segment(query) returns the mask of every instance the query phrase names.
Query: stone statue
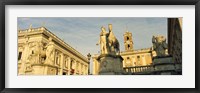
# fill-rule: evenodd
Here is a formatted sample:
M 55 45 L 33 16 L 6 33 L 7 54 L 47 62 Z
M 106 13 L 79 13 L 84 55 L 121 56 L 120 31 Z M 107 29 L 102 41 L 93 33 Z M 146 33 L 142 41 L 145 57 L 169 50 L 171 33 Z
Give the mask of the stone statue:
M 110 49 L 112 54 L 114 54 L 118 53 L 118 55 L 120 51 L 119 47 L 119 43 L 114 34 L 112 30 L 112 26 L 113 25 L 109 24 L 109 33 L 108 40 Z
M 120 52 L 119 45 L 119 43 L 114 34 L 112 31 L 112 26 L 113 25 L 109 24 L 109 33 L 106 32 L 105 27 L 101 27 L 100 40 L 97 44 L 97 46 L 100 42 L 101 54 L 114 54 L 114 55 Z
M 101 28 L 100 39 L 99 43 L 97 45 L 100 43 L 101 53 L 102 54 L 108 54 L 110 52 L 108 43 L 108 39 L 107 36 L 108 38 L 108 33 L 106 31 L 105 27 L 102 26 Z
M 54 44 L 51 37 L 50 39 L 49 37 L 49 42 L 46 47 L 46 58 L 45 63 L 50 64 L 52 64 L 53 66 L 54 60 Z
M 153 36 L 152 39 L 153 46 L 153 50 L 156 51 L 157 56 L 159 57 L 166 56 L 166 53 L 165 52 L 167 48 L 166 38 L 163 36 Z
M 36 41 L 32 43 L 30 47 L 32 51 L 31 50 L 31 55 L 29 57 L 30 62 L 32 63 L 36 63 L 36 64 L 40 63 L 40 59 L 42 55 L 43 51 L 43 46 L 41 42 Z
M 123 70 L 123 65 L 122 63 L 123 59 L 119 54 L 120 50 L 119 47 L 119 43 L 114 34 L 112 31 L 112 26 L 110 23 L 108 28 L 109 30 L 109 31 L 107 34 L 106 31 L 104 27 L 101 28 L 100 41 L 99 41 L 101 45 L 101 55 L 99 55 L 97 59 L 100 64 L 99 69 L 99 75 L 120 75 L 124 73 Z

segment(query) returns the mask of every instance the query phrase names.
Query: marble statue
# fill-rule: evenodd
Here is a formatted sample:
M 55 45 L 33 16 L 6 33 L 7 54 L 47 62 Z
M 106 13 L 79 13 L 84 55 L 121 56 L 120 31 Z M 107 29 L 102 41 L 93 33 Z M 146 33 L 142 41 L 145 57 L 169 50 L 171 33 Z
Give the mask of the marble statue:
M 107 36 L 108 38 L 108 33 L 106 31 L 105 27 L 102 26 L 101 29 L 100 38 L 100 42 L 99 40 L 101 50 L 101 54 L 108 54 L 110 51 L 108 43 L 108 39 Z
M 124 74 L 123 69 L 123 63 L 122 65 L 123 58 L 119 55 L 120 51 L 119 47 L 119 43 L 112 30 L 112 26 L 110 23 L 108 27 L 109 27 L 109 32 L 107 33 L 104 27 L 101 28 L 100 39 L 99 43 L 101 44 L 100 49 L 101 47 L 101 53 L 97 59 L 100 64 L 99 73 L 99 75 L 119 75 Z
M 97 46 L 100 42 L 101 54 L 115 54 L 113 55 L 118 54 L 119 54 L 120 50 L 119 47 L 119 43 L 114 34 L 112 30 L 112 26 L 113 25 L 109 24 L 109 31 L 107 34 L 105 27 L 101 27 L 100 40 L 97 44 Z
M 41 42 L 36 41 L 32 43 L 30 47 L 32 51 L 31 52 L 30 56 L 29 57 L 30 62 L 32 63 L 36 63 L 36 64 L 40 63 L 40 58 L 45 55 L 43 54 L 44 50 L 43 52 L 43 46 Z
M 50 39 L 49 37 L 49 42 L 46 47 L 46 58 L 45 63 L 52 64 L 53 66 L 54 58 L 54 44 L 51 37 Z

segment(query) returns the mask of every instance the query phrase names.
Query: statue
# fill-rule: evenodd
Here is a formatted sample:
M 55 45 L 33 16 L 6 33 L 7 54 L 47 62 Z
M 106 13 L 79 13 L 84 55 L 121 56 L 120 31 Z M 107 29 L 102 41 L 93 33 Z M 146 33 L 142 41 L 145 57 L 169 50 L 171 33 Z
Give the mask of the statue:
M 52 64 L 53 66 L 54 58 L 54 43 L 52 42 L 52 38 L 49 38 L 49 42 L 46 47 L 46 58 L 45 63 Z
M 119 54 L 120 53 L 119 44 L 119 43 L 114 34 L 112 31 L 112 26 L 113 25 L 109 24 L 109 36 L 108 37 L 109 45 L 111 49 L 110 49 L 112 54 Z
M 108 40 L 107 36 L 108 38 L 108 33 L 106 31 L 105 27 L 102 26 L 101 28 L 100 39 L 98 43 L 97 42 L 97 46 L 100 42 L 101 54 L 108 54 L 110 52 L 108 44 Z
M 101 54 L 114 54 L 114 55 L 119 53 L 120 51 L 119 47 L 119 43 L 115 36 L 114 37 L 114 33 L 112 31 L 112 26 L 113 25 L 109 24 L 109 33 L 106 32 L 105 27 L 101 27 L 100 39 L 98 43 L 97 42 L 97 46 L 100 42 Z
M 155 50 L 158 57 L 165 56 L 166 56 L 166 52 L 165 54 L 167 47 L 166 38 L 163 37 L 165 36 L 153 36 L 152 39 L 153 46 L 153 50 Z
M 29 57 L 30 62 L 32 63 L 36 63 L 36 64 L 40 63 L 40 58 L 44 55 L 43 52 L 43 46 L 41 42 L 36 41 L 32 43 L 30 47 L 32 51 L 30 52 L 32 52 Z
M 100 39 L 99 43 L 101 44 L 100 49 L 101 47 L 101 53 L 98 57 L 97 59 L 100 64 L 99 69 L 99 75 L 119 75 L 124 74 L 123 69 L 123 63 L 122 65 L 123 58 L 119 55 L 120 51 L 119 47 L 119 43 L 117 39 L 112 31 L 112 26 L 113 25 L 109 24 L 109 32 L 107 33 L 104 27 L 101 27 Z

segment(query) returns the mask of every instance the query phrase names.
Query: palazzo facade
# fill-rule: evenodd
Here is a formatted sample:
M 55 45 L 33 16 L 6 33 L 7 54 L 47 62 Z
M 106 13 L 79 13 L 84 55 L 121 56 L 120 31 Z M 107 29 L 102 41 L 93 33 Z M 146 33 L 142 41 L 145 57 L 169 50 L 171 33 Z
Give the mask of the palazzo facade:
M 44 27 L 34 28 L 30 27 L 29 29 L 19 30 L 18 31 L 18 75 L 88 75 L 89 63 L 88 59 L 72 47 L 66 43 L 47 29 Z

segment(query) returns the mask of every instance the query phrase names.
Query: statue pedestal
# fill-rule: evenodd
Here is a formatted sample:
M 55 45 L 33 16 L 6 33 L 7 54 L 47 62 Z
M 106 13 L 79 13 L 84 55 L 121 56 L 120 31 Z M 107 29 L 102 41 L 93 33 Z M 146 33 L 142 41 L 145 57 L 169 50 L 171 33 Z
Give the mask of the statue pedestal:
M 157 57 L 153 59 L 154 73 L 154 74 L 159 75 L 171 75 L 176 74 L 175 69 L 176 71 L 175 66 L 175 65 L 172 59 L 173 58 L 169 56 L 165 56 L 163 57 Z
M 122 75 L 124 73 L 123 68 L 123 63 L 122 65 L 123 58 L 119 55 L 105 54 L 101 54 L 97 59 L 99 63 L 100 61 L 99 75 Z

